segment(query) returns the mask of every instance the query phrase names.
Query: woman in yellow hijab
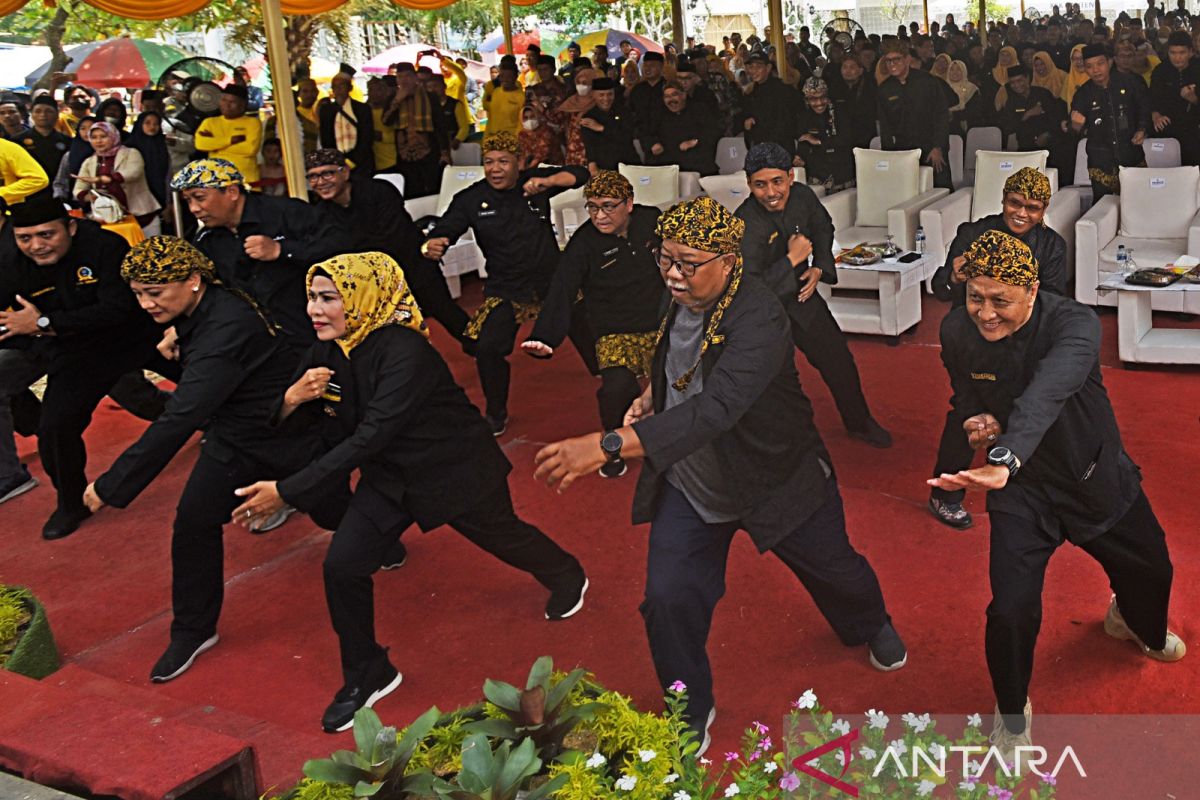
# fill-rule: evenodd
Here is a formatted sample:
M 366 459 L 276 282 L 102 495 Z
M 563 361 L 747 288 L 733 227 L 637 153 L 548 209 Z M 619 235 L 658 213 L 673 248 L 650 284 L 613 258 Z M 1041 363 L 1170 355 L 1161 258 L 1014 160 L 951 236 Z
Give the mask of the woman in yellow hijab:
M 356 710 L 372 705 L 400 685 L 401 676 L 375 637 L 373 575 L 379 568 L 401 566 L 406 556 L 399 537 L 415 522 L 424 532 L 446 523 L 481 548 L 531 576 L 551 592 L 543 614 L 551 621 L 571 616 L 581 608 L 588 581 L 579 562 L 536 528 L 516 517 L 506 479 L 511 467 L 482 416 L 455 382 L 444 360 L 432 344 L 399 264 L 383 253 L 344 254 L 314 265 L 308 273 L 308 311 L 319 338 L 299 369 L 300 378 L 286 391 L 279 417 L 305 416 L 313 426 L 323 420 L 328 451 L 286 479 L 256 483 L 237 491 L 244 502 L 234 513 L 236 520 L 254 519 L 283 504 L 318 500 L 327 487 L 343 484 L 356 469 L 361 477 L 330 543 L 323 567 L 325 590 L 332 625 L 339 640 L 344 684 L 323 713 L 321 724 L 327 733 L 351 728 Z M 414 609 L 400 625 L 416 626 L 428 618 L 429 609 Z
M 993 69 L 991 73 L 992 78 L 999 87 L 994 99 L 994 104 L 997 111 L 1003 109 L 1007 99 L 1006 85 L 1008 81 L 1008 69 L 1019 64 L 1019 57 L 1015 48 L 1011 46 L 1004 46 L 999 52 L 997 65 Z
M 1071 67 L 1066 76 L 1061 92 L 1061 96 L 1069 110 L 1076 90 L 1089 79 L 1084 67 L 1082 54 L 1085 44 L 1076 44 L 1071 51 Z
M 1033 56 L 1032 85 L 1045 88 L 1056 98 L 1061 96 L 1067 81 L 1067 73 L 1058 68 L 1054 63 L 1049 53 L 1044 51 L 1039 51 Z
M 929 73 L 936 77 L 948 82 L 948 75 L 949 69 L 952 63 L 952 59 L 950 55 L 942 53 L 935 58 Z

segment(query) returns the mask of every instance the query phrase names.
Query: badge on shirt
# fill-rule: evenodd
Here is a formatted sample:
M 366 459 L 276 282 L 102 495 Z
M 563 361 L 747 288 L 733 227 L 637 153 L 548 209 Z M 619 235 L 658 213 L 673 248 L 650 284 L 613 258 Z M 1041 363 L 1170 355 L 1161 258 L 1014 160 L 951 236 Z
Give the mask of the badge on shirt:
M 77 269 L 77 285 L 88 285 L 97 283 L 97 279 L 95 277 L 91 268 L 86 266 L 82 266 Z
M 481 202 L 478 217 L 492 217 L 496 215 L 496 209 L 490 209 L 487 202 Z
M 619 247 L 614 247 L 601 253 L 603 257 L 608 257 L 616 255 L 619 251 Z
M 768 245 L 772 244 L 778 237 L 780 233 L 777 231 L 773 231 L 768 240 Z
M 974 380 L 995 382 L 997 379 L 996 375 L 992 373 L 982 372 L 971 372 L 971 378 Z

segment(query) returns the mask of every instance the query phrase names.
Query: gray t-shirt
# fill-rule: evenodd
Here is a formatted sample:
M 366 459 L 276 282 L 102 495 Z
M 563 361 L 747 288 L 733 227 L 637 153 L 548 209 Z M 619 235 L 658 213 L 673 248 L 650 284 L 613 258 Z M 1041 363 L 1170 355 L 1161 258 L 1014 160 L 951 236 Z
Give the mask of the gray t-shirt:
M 671 485 L 683 493 L 702 520 L 708 523 L 735 522 L 739 517 L 736 504 L 726 492 L 716 455 L 712 445 L 707 444 L 667 469 L 666 479 Z M 665 366 L 667 388 L 663 409 L 668 410 L 701 393 L 703 389 L 703 371 L 698 367 L 685 391 L 680 392 L 671 385 L 698 361 L 705 325 L 705 315 L 681 308 L 676 312 L 670 331 Z

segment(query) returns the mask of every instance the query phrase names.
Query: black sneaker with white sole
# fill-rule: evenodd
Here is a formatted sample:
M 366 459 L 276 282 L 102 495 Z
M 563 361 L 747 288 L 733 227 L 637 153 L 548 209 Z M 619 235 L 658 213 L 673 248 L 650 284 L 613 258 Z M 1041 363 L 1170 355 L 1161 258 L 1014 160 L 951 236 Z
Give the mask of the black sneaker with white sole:
M 697 737 L 696 740 L 699 744 L 698 750 L 694 753 L 694 757 L 698 759 L 704 755 L 711 745 L 711 735 L 710 730 L 716 718 L 716 710 L 714 705 L 708 712 L 705 724 L 702 731 L 696 730 Z
M 494 437 L 500 437 L 506 432 L 508 419 L 506 415 L 502 417 L 494 417 L 490 415 L 485 415 L 485 418 Z
M 406 563 L 408 556 L 406 547 L 399 539 L 389 550 L 384 559 L 380 567 L 383 570 L 394 570 L 400 568 Z
M 322 727 L 325 732 L 332 733 L 348 730 L 353 726 L 355 713 L 362 708 L 369 708 L 396 689 L 402 683 L 403 675 L 385 659 L 366 671 L 367 675 L 362 683 L 355 685 L 347 684 L 341 688 L 325 711 L 322 718 Z
M 872 638 L 868 644 L 869 652 L 869 660 L 872 666 L 881 671 L 893 671 L 904 667 L 907 661 L 907 652 L 906 647 L 889 620 Z
M 34 489 L 39 485 L 39 481 L 31 475 L 25 465 L 21 465 L 19 472 L 0 484 L 0 503 L 3 503 Z
M 585 595 L 590 583 L 582 570 L 575 579 L 563 587 L 553 590 L 545 608 L 545 619 L 553 621 L 562 620 L 574 615 L 583 607 Z
M 219 640 L 219 635 L 215 634 L 199 644 L 173 640 L 153 668 L 151 674 L 151 682 L 162 683 L 172 680 L 182 674 L 190 668 L 198 656 L 215 646 Z

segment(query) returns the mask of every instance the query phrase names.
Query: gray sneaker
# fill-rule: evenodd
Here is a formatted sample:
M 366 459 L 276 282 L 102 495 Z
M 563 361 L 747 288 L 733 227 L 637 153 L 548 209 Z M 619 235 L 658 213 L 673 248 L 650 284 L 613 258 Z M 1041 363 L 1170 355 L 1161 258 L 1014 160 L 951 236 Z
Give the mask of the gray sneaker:
M 12 477 L 0 483 L 0 504 L 6 502 L 32 490 L 39 485 L 39 481 L 31 475 L 25 465 L 21 465 L 19 472 Z

